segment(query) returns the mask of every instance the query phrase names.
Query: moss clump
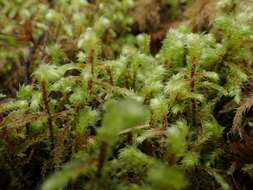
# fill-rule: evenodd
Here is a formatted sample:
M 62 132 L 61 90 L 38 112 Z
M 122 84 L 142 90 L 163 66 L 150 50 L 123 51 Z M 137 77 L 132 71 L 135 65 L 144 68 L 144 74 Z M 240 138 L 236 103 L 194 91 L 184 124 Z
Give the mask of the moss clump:
M 90 1 L 81 0 L 67 1 L 42 1 L 21 1 L 0 2 L 1 22 L 0 44 L 5 47 L 0 52 L 0 71 L 3 75 L 0 97 L 0 168 L 3 174 L 0 186 L 6 189 L 32 189 L 39 188 L 43 190 L 72 189 L 85 189 L 89 190 L 114 189 L 178 190 L 185 189 L 249 189 L 252 171 L 251 162 L 252 127 L 251 116 L 252 99 L 251 94 L 252 87 L 253 11 L 253 1 L 218 0 L 214 1 L 152 1 L 112 0 Z M 142 15 L 154 16 L 156 26 L 150 27 L 150 18 Z M 215 6 L 215 13 L 210 10 L 210 6 Z M 142 13 L 137 14 L 135 10 L 147 11 Z M 207 23 L 200 19 L 204 14 Z M 201 8 L 200 15 L 195 12 Z M 12 81 L 14 75 L 17 81 Z M 19 68 L 14 72 L 15 67 Z

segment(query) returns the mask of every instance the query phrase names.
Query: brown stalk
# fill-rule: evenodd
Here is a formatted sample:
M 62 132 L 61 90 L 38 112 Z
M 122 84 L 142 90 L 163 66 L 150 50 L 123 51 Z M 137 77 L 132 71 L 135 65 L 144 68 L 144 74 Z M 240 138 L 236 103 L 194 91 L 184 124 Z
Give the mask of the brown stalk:
M 167 114 L 164 114 L 163 118 L 163 122 L 162 122 L 164 130 L 165 129 L 166 129 L 168 125 L 168 121 Z
M 195 93 L 195 83 L 196 67 L 196 60 L 194 57 L 192 61 L 192 65 L 190 79 L 191 83 L 190 81 L 191 91 L 193 93 Z M 197 106 L 196 100 L 193 97 L 191 101 L 192 115 L 192 125 L 195 126 L 196 126 L 197 120 L 196 112 Z
M 54 150 L 54 134 L 53 130 L 52 117 L 49 107 L 49 102 L 47 90 L 46 86 L 46 82 L 45 81 L 41 81 L 42 93 L 42 95 L 44 106 L 45 111 L 48 117 L 47 123 L 48 125 L 49 132 L 49 136 L 51 143 L 51 149 Z
M 97 168 L 96 178 L 99 179 L 101 177 L 102 173 L 102 172 L 106 158 L 107 148 L 107 144 L 106 142 L 102 142 L 100 146 L 100 151 L 98 159 L 98 163 Z
M 109 77 L 109 81 L 111 85 L 114 85 L 113 77 L 111 69 L 108 67 L 106 67 L 106 71 Z
M 97 163 L 97 170 L 95 176 L 95 177 L 91 186 L 91 190 L 95 189 L 96 186 L 99 185 L 100 177 L 102 176 L 102 172 L 104 167 L 104 164 L 106 160 L 107 149 L 108 145 L 104 140 L 100 145 L 100 149 L 98 158 Z

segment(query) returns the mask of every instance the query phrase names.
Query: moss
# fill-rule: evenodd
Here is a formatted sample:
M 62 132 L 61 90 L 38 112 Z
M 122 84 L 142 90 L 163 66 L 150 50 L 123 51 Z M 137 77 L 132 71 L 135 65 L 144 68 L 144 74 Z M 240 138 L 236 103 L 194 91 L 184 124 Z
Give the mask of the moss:
M 250 187 L 251 174 L 252 110 L 252 70 L 253 26 L 252 1 L 219 0 L 215 1 L 172 1 L 112 0 L 90 1 L 81 0 L 65 1 L 42 1 L 34 0 L 1 2 L 0 19 L 0 43 L 3 47 L 0 54 L 1 89 L 0 94 L 0 168 L 2 175 L 0 185 L 7 189 L 32 189 L 39 188 L 43 190 L 62 189 L 137 189 L 157 190 L 210 189 L 246 189 Z M 16 71 L 9 65 L 13 63 L 18 66 Z M 209 8 L 215 6 L 215 11 Z M 11 90 L 11 97 L 7 92 Z

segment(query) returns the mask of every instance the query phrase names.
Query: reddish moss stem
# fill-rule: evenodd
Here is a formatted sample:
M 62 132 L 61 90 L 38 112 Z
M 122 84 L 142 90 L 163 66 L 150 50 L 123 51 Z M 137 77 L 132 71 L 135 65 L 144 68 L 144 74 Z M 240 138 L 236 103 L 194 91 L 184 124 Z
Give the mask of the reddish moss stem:
M 110 84 L 113 85 L 114 85 L 113 77 L 111 69 L 107 67 L 106 70 L 107 73 L 109 77 Z
M 163 127 L 165 130 L 168 126 L 168 121 L 167 114 L 164 114 L 163 119 L 163 123 L 162 121 L 163 125 Z
M 90 189 L 93 190 L 93 189 L 97 189 L 96 187 L 100 186 L 100 178 L 102 175 L 102 173 L 105 161 L 106 161 L 106 157 L 108 144 L 104 141 L 100 143 L 100 149 L 98 158 L 97 163 L 97 169 L 94 180 L 93 181 Z
M 101 176 L 102 174 L 102 172 L 106 158 L 107 148 L 107 144 L 106 142 L 102 142 L 100 146 L 100 151 L 98 160 L 97 171 L 96 176 L 98 180 Z
M 90 49 L 88 53 L 87 62 L 87 63 L 91 65 L 91 72 L 93 78 L 95 73 L 95 72 L 94 68 L 95 69 L 94 65 L 95 51 L 94 49 Z
M 49 107 L 49 101 L 47 92 L 46 83 L 45 81 L 41 81 L 42 93 L 42 95 L 44 106 L 45 111 L 48 117 L 47 124 L 48 122 L 49 136 L 51 142 L 52 150 L 54 149 L 54 134 L 53 129 L 52 118 Z

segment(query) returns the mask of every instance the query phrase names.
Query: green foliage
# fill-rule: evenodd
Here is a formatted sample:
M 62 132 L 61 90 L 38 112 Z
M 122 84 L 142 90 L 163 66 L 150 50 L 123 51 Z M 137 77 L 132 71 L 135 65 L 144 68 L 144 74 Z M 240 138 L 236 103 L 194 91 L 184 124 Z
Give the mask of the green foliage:
M 82 135 L 84 135 L 85 131 L 86 131 L 88 126 L 90 125 L 94 125 L 95 123 L 99 118 L 98 112 L 95 110 L 82 110 L 81 112 L 80 110 L 79 117 L 77 131 Z
M 175 168 L 170 168 L 163 165 L 157 165 L 157 166 L 153 168 L 149 171 L 148 178 L 148 179 L 154 188 L 161 190 L 170 189 L 176 189 L 174 190 L 183 189 L 186 185 L 186 181 L 184 178 L 182 171 L 179 170 L 181 169 Z
M 118 137 L 119 132 L 124 130 L 138 125 L 143 123 L 146 119 L 148 114 L 144 107 L 140 104 L 131 100 L 124 100 L 118 103 L 116 102 L 110 102 L 106 103 L 105 108 L 105 114 L 102 122 L 102 126 L 98 131 L 98 138 L 102 141 L 104 141 L 108 143 L 114 142 L 114 139 Z
M 1 25 L 0 44 L 6 46 L 0 52 L 0 71 L 7 77 L 9 70 L 2 64 L 22 62 L 24 68 L 18 69 L 25 77 L 26 84 L 21 84 L 11 99 L 1 88 L 0 99 L 0 169 L 9 180 L 4 185 L 4 189 L 33 189 L 37 187 L 43 190 L 74 189 L 100 190 L 105 188 L 109 190 L 180 190 L 193 188 L 202 189 L 198 185 L 207 179 L 205 186 L 214 189 L 232 189 L 235 185 L 231 181 L 227 166 L 223 162 L 236 162 L 239 160 L 226 160 L 228 143 L 224 139 L 232 125 L 230 113 L 221 118 L 227 103 L 241 105 L 243 97 L 252 93 L 248 88 L 252 87 L 253 14 L 252 2 L 230 1 L 222 0 L 217 3 L 217 14 L 209 30 L 192 32 L 191 25 L 184 24 L 168 30 L 161 46 L 157 48 L 156 38 L 164 30 L 148 33 L 135 32 L 134 17 L 130 16 L 135 7 L 137 1 L 127 0 L 117 1 L 113 0 L 89 1 L 84 0 L 43 2 L 35 0 L 22 2 L 17 0 L 0 2 Z M 177 18 L 180 13 L 179 9 L 184 9 L 191 1 L 168 0 L 160 3 L 171 8 L 173 18 Z M 247 102 L 237 112 L 234 122 L 236 130 L 247 123 L 251 123 L 250 119 L 243 121 L 243 115 L 252 107 Z M 18 28 L 19 21 L 24 30 Z

